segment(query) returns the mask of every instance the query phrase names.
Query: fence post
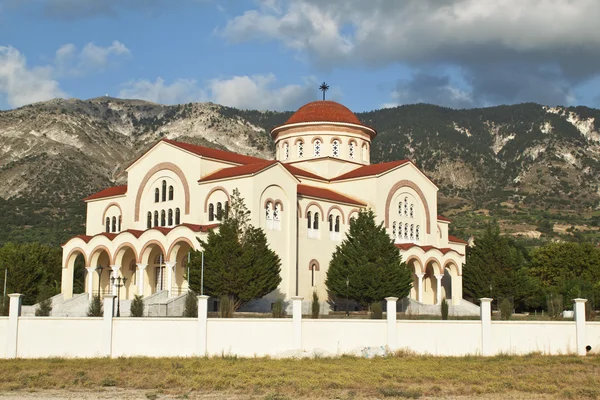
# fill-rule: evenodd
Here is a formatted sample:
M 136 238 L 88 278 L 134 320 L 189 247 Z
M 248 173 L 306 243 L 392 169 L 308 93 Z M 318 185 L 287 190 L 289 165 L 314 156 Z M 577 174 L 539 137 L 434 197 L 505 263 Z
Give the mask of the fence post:
M 302 350 L 302 304 L 303 296 L 291 296 L 293 309 L 292 313 L 293 319 L 293 350 Z
M 486 356 L 492 355 L 492 344 L 491 342 L 492 338 L 491 331 L 491 302 L 494 300 L 491 298 L 480 298 L 481 305 L 480 306 L 481 332 L 481 355 Z
M 397 297 L 388 297 L 384 299 L 387 301 L 386 315 L 387 317 L 387 346 L 390 351 L 395 351 L 397 348 L 397 314 L 396 316 L 397 308 Z
M 8 295 L 10 299 L 9 308 L 9 320 L 7 336 L 6 347 L 6 358 L 17 358 L 18 338 L 18 320 L 21 315 L 21 311 L 22 301 L 23 295 L 18 293 Z
M 586 326 L 585 303 L 588 301 L 585 299 L 577 298 L 572 300 L 574 304 L 574 317 L 576 325 L 576 337 L 577 355 L 586 355 L 586 347 L 585 343 L 586 337 Z
M 113 322 L 115 299 L 116 296 L 112 294 L 104 296 L 103 313 L 103 345 L 101 353 L 101 356 L 110 357 L 112 356 L 112 348 L 113 326 Z
M 202 357 L 207 356 L 207 312 L 208 308 L 207 303 L 209 296 L 205 295 L 197 296 L 198 302 L 198 334 L 197 341 L 198 339 L 197 350 L 197 356 Z

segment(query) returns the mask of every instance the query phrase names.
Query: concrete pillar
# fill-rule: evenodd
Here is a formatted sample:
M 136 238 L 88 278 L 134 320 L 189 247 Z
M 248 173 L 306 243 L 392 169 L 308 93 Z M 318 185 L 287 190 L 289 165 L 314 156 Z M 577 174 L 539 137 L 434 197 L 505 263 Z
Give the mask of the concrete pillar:
M 384 299 L 387 301 L 387 346 L 388 350 L 393 351 L 397 350 L 397 314 L 396 316 L 397 308 L 397 297 L 388 297 Z
M 435 274 L 436 282 L 436 305 L 440 305 L 441 303 L 442 298 L 441 293 L 441 286 L 443 275 L 444 274 Z
M 303 296 L 291 296 L 293 309 L 292 313 L 293 319 L 293 350 L 302 350 L 302 304 Z
M 573 299 L 574 307 L 574 315 L 576 326 L 576 337 L 577 355 L 586 355 L 586 342 L 585 344 L 586 336 L 586 326 L 585 303 L 588 301 L 585 299 L 577 298 Z
M 10 300 L 9 307 L 9 319 L 8 330 L 6 336 L 6 358 L 17 358 L 18 338 L 18 320 L 21 315 L 21 311 L 22 301 L 23 295 L 16 293 L 14 294 L 8 294 Z
M 168 298 L 172 297 L 173 276 L 175 265 L 176 267 L 176 262 L 166 262 L 164 263 L 167 275 L 167 284 Z
M 489 298 L 481 298 L 480 301 L 481 334 L 481 355 L 486 356 L 492 356 L 491 317 L 491 303 L 493 299 Z
M 111 270 L 111 274 L 109 278 L 109 284 L 111 288 L 111 294 L 115 295 L 117 294 L 116 279 L 120 274 L 120 270 L 121 266 L 119 265 L 112 265 L 110 266 Z M 115 280 L 114 285 L 111 278 L 115 278 Z
M 207 355 L 207 308 L 208 310 L 207 302 L 210 296 L 203 295 L 197 296 L 198 302 L 198 345 L 197 356 L 203 357 Z
M 458 275 L 456 276 L 452 276 L 452 302 L 450 302 L 454 305 L 460 305 L 462 300 L 462 280 L 463 282 L 462 276 Z
M 73 289 L 74 269 L 74 265 L 70 268 L 63 266 L 62 270 L 61 279 L 61 293 L 64 299 L 69 299 L 73 297 Z
M 107 357 L 111 357 L 112 351 L 112 341 L 113 323 L 113 319 L 115 308 L 115 295 L 108 294 L 104 296 L 103 313 L 103 320 L 102 335 L 103 339 L 102 346 L 101 356 Z
M 419 302 L 423 302 L 423 282 L 424 274 L 422 273 L 416 273 L 416 275 L 418 279 L 417 298 L 416 300 Z
M 90 301 L 93 299 L 93 274 L 95 273 L 95 269 L 92 267 L 86 267 L 87 274 L 86 281 L 86 292 L 88 293 L 88 297 Z
M 144 264 L 138 263 L 137 265 L 136 263 L 137 269 L 137 274 L 138 274 L 137 278 L 138 294 L 142 296 L 144 295 L 144 282 L 145 272 L 147 265 L 148 264 Z

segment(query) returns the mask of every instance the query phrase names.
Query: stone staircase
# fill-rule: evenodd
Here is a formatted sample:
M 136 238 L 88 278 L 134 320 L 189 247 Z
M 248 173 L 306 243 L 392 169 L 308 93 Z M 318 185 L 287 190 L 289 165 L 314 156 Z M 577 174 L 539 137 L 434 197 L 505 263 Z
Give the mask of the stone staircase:
M 55 295 L 51 298 L 52 304 L 52 309 L 51 316 L 58 317 L 83 317 L 87 316 L 87 312 L 89 305 L 89 298 L 87 293 L 75 294 L 72 298 L 65 300 L 62 294 Z M 39 307 L 39 303 L 31 306 L 22 306 L 22 316 L 35 316 L 35 312 Z

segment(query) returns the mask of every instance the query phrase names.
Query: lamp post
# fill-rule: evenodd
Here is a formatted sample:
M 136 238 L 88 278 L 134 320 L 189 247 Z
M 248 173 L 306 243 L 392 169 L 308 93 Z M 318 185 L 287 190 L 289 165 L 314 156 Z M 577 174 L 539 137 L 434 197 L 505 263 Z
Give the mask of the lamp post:
M 346 304 L 346 316 L 349 316 L 349 304 L 348 306 L 349 300 L 349 277 L 347 277 L 346 280 L 347 293 Z
M 120 288 L 125 286 L 127 279 L 128 278 L 122 277 L 124 278 L 119 277 L 115 278 L 116 277 L 112 277 L 111 280 L 112 284 L 116 287 L 117 287 L 117 317 L 120 317 Z
M 100 265 L 98 265 L 95 270 L 98 274 L 99 278 L 98 287 L 98 296 L 100 299 L 101 293 L 101 278 L 104 267 L 103 267 Z

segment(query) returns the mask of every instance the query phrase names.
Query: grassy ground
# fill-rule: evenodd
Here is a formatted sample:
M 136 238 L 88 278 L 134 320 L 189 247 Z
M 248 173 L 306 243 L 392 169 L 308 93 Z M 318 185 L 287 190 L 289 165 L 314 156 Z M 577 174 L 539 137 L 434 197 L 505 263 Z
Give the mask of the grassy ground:
M 11 397 L 31 396 L 31 392 L 53 393 L 52 398 L 68 391 L 87 393 L 86 397 L 120 391 L 142 394 L 147 398 L 175 397 L 184 398 L 204 398 L 208 396 L 219 398 L 261 399 L 328 398 L 349 399 L 358 398 L 480 398 L 577 398 L 600 399 L 600 356 L 517 356 L 442 358 L 400 354 L 394 357 L 369 359 L 349 357 L 301 359 L 239 359 L 234 357 L 173 359 L 148 359 L 144 358 L 75 360 L 56 359 L 40 360 L 0 360 L 0 397 Z

